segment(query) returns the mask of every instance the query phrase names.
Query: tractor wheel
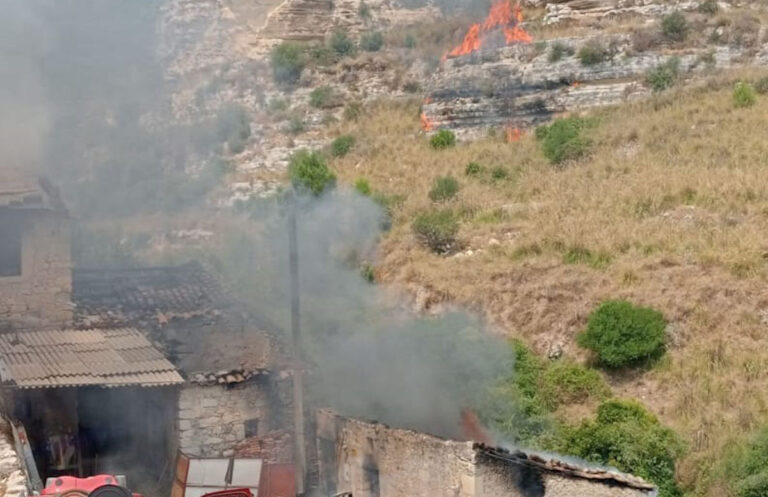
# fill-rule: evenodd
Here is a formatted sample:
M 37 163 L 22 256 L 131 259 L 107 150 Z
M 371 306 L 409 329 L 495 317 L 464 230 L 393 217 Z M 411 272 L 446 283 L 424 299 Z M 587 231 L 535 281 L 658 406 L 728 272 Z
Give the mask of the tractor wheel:
M 120 486 L 114 485 L 104 485 L 93 490 L 87 497 L 133 497 L 131 492 L 125 488 Z

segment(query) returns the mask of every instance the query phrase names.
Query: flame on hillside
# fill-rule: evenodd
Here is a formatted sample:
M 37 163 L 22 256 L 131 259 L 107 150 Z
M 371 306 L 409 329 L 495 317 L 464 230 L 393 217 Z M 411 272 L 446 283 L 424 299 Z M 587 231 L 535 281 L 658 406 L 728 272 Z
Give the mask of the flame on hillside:
M 473 24 L 469 29 L 462 43 L 444 55 L 443 59 L 450 57 L 455 57 L 468 54 L 478 50 L 483 46 L 484 35 L 498 28 L 503 29 L 506 44 L 519 43 L 531 43 L 533 39 L 520 25 L 523 19 L 521 7 L 517 4 L 513 5 L 511 0 L 500 0 L 491 7 L 488 17 L 481 23 Z
M 521 138 L 523 133 L 520 128 L 512 126 L 508 126 L 505 130 L 506 138 L 508 142 L 513 142 L 517 141 Z
M 434 126 L 427 116 L 423 111 L 420 117 L 421 124 L 421 128 L 426 132 L 431 132 L 434 128 Z

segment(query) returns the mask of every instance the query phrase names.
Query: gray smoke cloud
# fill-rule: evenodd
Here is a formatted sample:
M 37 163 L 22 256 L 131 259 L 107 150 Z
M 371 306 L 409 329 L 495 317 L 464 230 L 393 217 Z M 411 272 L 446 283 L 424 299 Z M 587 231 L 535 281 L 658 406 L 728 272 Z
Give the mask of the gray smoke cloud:
M 375 260 L 375 249 L 386 216 L 381 208 L 369 199 L 348 191 L 333 191 L 319 199 L 303 198 L 298 209 L 298 231 L 303 340 L 305 354 L 315 367 L 317 379 L 310 394 L 317 404 L 328 404 L 344 414 L 378 420 L 392 425 L 420 430 L 444 436 L 460 436 L 460 413 L 463 408 L 475 408 L 484 403 L 489 387 L 511 367 L 510 349 L 502 340 L 492 337 L 478 318 L 458 309 L 438 316 L 418 316 L 398 296 L 365 280 L 358 271 L 361 265 Z M 288 330 L 288 238 L 285 207 L 277 203 L 259 206 L 252 212 L 253 221 L 262 227 L 257 236 L 240 235 L 229 244 L 230 251 L 223 259 L 226 273 L 237 282 L 242 295 L 249 296 L 254 309 Z

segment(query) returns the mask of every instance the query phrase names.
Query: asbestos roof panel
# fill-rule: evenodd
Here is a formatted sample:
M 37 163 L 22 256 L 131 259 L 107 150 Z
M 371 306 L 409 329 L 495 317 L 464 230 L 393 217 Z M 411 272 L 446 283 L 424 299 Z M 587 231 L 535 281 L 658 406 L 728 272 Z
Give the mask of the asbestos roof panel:
M 174 366 L 136 329 L 125 328 L 116 330 L 91 329 L 87 330 L 48 330 L 0 334 L 0 381 L 21 388 L 76 386 L 87 385 L 118 386 L 138 385 L 143 386 L 180 384 L 184 381 Z

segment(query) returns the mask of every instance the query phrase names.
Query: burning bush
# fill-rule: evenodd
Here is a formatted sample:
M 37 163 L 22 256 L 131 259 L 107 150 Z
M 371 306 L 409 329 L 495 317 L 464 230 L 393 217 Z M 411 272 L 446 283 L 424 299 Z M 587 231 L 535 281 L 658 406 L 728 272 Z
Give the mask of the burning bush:
M 355 137 L 350 135 L 344 135 L 335 139 L 331 144 L 331 152 L 334 157 L 342 157 L 346 155 L 352 148 L 355 145 L 356 141 Z
M 689 31 L 689 25 L 684 15 L 678 10 L 667 15 L 662 18 L 661 27 L 663 35 L 669 40 L 677 42 L 681 42 L 685 40 Z
M 679 71 L 680 60 L 676 57 L 672 57 L 672 58 L 650 70 L 646 76 L 646 82 L 651 89 L 655 92 L 660 92 L 673 86 L 677 80 Z
M 451 210 L 439 210 L 426 212 L 418 215 L 412 223 L 412 228 L 419 240 L 436 253 L 443 254 L 451 251 L 456 246 L 456 236 L 458 232 L 459 226 L 457 218 Z
M 682 495 L 675 480 L 675 460 L 684 453 L 684 444 L 676 433 L 660 424 L 657 418 L 636 401 L 624 400 L 609 400 L 599 406 L 595 420 L 584 421 L 579 427 L 565 429 L 563 439 L 559 444 L 558 450 L 593 462 L 614 466 L 620 470 L 638 475 L 656 484 L 659 489 L 659 497 L 676 497 Z
M 289 173 L 293 186 L 298 190 L 308 191 L 317 196 L 334 187 L 336 182 L 336 177 L 328 168 L 322 156 L 318 153 L 305 150 L 301 150 L 292 156 L 289 168 Z
M 589 317 L 586 330 L 578 336 L 578 344 L 595 352 L 600 363 L 610 368 L 619 368 L 633 365 L 651 358 L 658 357 L 664 352 L 666 321 L 661 313 L 653 309 L 635 306 L 627 301 L 605 301 Z
M 383 46 L 384 40 L 383 36 L 381 32 L 374 32 L 372 33 L 367 33 L 363 34 L 360 40 L 360 48 L 365 51 L 370 52 L 376 52 L 380 50 Z
M 740 108 L 744 108 L 752 106 L 756 103 L 757 99 L 756 93 L 754 88 L 751 84 L 741 81 L 736 84 L 732 94 L 735 107 Z
M 270 59 L 275 82 L 282 84 L 292 84 L 298 81 L 305 66 L 306 62 L 302 46 L 296 43 L 289 42 L 285 42 L 276 46 L 271 52 Z
M 586 154 L 591 144 L 591 140 L 583 136 L 585 129 L 593 124 L 590 120 L 577 117 L 558 119 L 551 125 L 537 127 L 535 135 L 537 139 L 541 141 L 542 151 L 546 158 L 554 165 L 559 165 L 566 161 L 576 159 Z
M 433 202 L 441 202 L 449 200 L 455 197 L 459 190 L 459 182 L 452 176 L 448 175 L 448 176 L 439 177 L 434 180 L 433 185 L 428 195 Z
M 449 130 L 440 130 L 432 136 L 430 140 L 430 144 L 434 149 L 439 150 L 448 148 L 454 146 L 456 142 L 456 138 L 454 133 Z

